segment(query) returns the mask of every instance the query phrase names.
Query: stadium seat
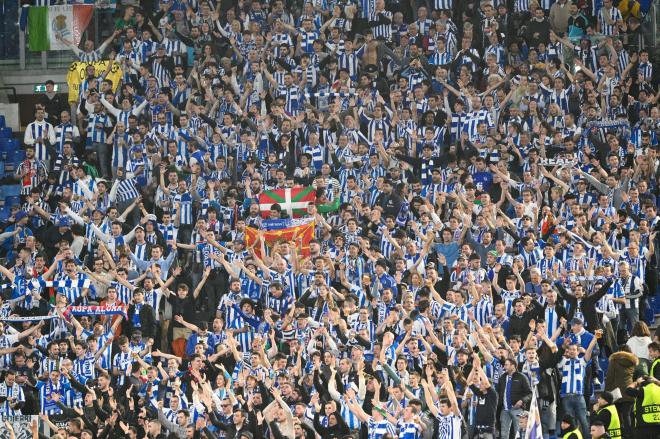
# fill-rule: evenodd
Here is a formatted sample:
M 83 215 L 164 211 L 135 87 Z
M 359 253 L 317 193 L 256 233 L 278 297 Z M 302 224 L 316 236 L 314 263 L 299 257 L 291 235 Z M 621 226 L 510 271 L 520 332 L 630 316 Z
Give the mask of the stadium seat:
M 14 138 L 9 138 L 11 139 L 6 139 L 8 140 L 7 145 L 8 151 L 15 151 L 20 149 L 20 146 L 21 144 L 19 140 Z
M 11 147 L 11 143 L 8 141 L 11 139 L 1 138 L 0 139 L 0 159 L 5 160 L 7 155 L 7 153 Z
M 12 136 L 12 129 L 9 127 L 3 127 L 1 128 L 0 129 L 0 138 L 11 138 Z
M 6 162 L 8 163 L 12 163 L 15 167 L 19 164 L 25 159 L 26 155 L 25 151 L 20 149 L 19 149 L 8 152 L 7 155 Z
M 9 197 L 20 196 L 21 189 L 21 185 L 14 184 L 16 185 L 8 185 L 4 187 L 3 196 L 4 194 L 5 199 Z
M 0 159 L 5 160 L 10 153 L 19 149 L 20 145 L 19 141 L 17 139 L 9 138 L 0 138 Z
M 660 314 L 660 297 L 659 293 L 649 297 L 649 308 L 651 308 L 652 309 L 654 314 Z
M 6 123 L 5 117 L 4 115 L 0 115 L 0 128 L 4 128 Z
M 8 207 L 20 205 L 21 203 L 21 201 L 20 196 L 8 196 L 10 197 L 5 197 L 5 206 L 10 206 Z
M 9 217 L 11 214 L 11 210 L 9 206 L 5 206 L 1 209 L 0 210 L 0 222 L 7 222 Z

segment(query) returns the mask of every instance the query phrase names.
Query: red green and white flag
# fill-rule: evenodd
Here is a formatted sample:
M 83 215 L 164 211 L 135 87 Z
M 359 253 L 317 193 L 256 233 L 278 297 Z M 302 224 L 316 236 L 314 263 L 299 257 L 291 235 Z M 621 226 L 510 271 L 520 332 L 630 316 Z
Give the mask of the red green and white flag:
M 30 51 L 65 50 L 70 50 L 70 45 L 78 47 L 83 33 L 90 22 L 93 14 L 94 5 L 58 5 L 56 6 L 30 6 L 28 13 L 28 43 Z
M 314 202 L 316 198 L 316 189 L 310 186 L 308 187 L 298 187 L 265 191 L 259 195 L 259 202 L 261 214 L 265 218 L 269 216 L 270 211 L 272 204 L 279 204 L 284 212 L 286 212 L 290 218 L 297 218 L 307 215 L 307 208 L 309 204 Z

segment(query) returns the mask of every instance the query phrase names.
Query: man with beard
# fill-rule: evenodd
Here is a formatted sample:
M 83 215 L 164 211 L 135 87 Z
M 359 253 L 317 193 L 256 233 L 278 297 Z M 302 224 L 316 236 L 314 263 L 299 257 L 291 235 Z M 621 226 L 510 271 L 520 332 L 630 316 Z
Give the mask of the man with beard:
M 39 186 L 46 180 L 48 172 L 46 165 L 43 161 L 36 159 L 35 154 L 35 149 L 34 145 L 27 145 L 25 149 L 26 153 L 26 158 L 17 166 L 16 175 L 21 180 L 21 195 L 29 195 L 31 190 Z
M 26 146 L 33 146 L 38 160 L 44 161 L 47 168 L 49 168 L 50 152 L 49 154 L 48 148 L 56 143 L 55 131 L 53 126 L 45 120 L 45 111 L 42 106 L 37 106 L 35 113 L 35 121 L 32 122 L 27 126 L 23 140 Z
M 398 194 L 395 193 L 393 184 L 391 180 L 388 179 L 384 181 L 383 188 L 383 193 L 378 196 L 376 200 L 375 205 L 382 210 L 384 215 L 393 215 L 395 218 L 399 213 L 401 207 L 402 201 Z

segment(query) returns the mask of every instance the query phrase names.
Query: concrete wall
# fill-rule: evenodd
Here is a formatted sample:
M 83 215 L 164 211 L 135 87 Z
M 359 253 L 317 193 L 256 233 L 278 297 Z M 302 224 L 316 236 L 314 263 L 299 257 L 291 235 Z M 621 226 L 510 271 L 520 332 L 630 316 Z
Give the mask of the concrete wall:
M 19 118 L 19 104 L 17 103 L 8 104 L 4 103 L 0 103 L 0 115 L 5 115 L 5 120 L 6 126 L 10 127 L 15 132 L 21 131 L 21 126 Z

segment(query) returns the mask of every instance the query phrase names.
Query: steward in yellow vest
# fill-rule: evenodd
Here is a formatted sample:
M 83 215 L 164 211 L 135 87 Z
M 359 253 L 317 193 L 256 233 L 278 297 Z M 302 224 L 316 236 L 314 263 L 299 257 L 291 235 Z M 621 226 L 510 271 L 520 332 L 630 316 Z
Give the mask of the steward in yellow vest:
M 651 361 L 651 365 L 649 371 L 650 376 L 660 380 L 660 343 L 656 342 L 652 342 L 648 347 L 648 350 Z
M 632 384 L 627 390 L 628 394 L 635 397 L 634 416 L 636 437 L 640 438 L 653 437 L 660 431 L 660 381 L 647 375 L 640 378 Z
M 617 408 L 613 403 L 613 395 L 609 392 L 602 392 L 598 397 L 596 404 L 593 406 L 594 412 L 592 419 L 602 422 L 607 432 L 611 439 L 622 439 L 622 430 L 619 415 Z
M 583 439 L 583 436 L 577 423 L 573 417 L 569 415 L 565 415 L 561 421 L 561 430 L 562 432 L 561 439 Z
M 598 418 L 601 419 L 611 439 L 621 439 L 622 435 L 621 426 L 617 409 L 615 405 L 611 404 L 606 406 L 600 410 L 597 414 Z M 609 421 L 602 420 L 609 417 Z

